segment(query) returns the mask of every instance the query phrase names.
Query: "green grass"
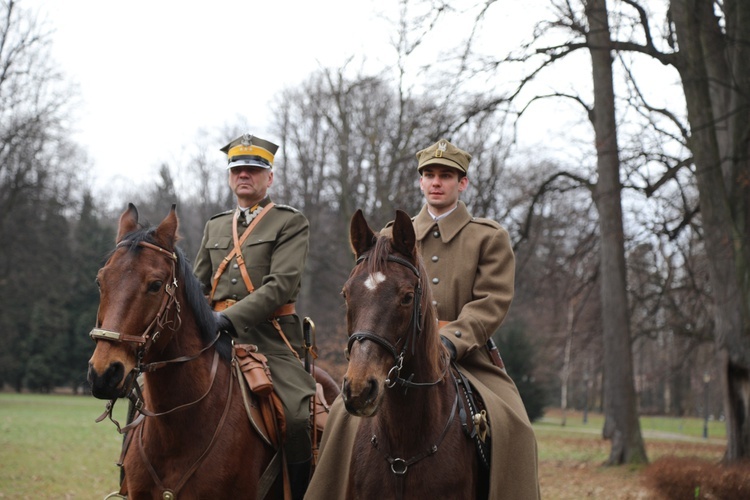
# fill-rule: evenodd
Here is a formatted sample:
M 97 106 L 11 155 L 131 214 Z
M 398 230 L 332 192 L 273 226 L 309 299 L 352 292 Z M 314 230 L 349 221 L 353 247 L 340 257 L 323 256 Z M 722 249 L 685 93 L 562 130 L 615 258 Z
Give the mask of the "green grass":
M 672 435 L 689 438 L 703 438 L 704 419 L 694 417 L 640 416 L 640 425 L 645 437 L 657 438 L 661 435 L 668 437 Z M 600 433 L 604 423 L 604 415 L 597 413 L 589 413 L 587 423 L 583 424 L 582 412 L 568 411 L 564 428 L 562 424 L 562 415 L 560 409 L 552 409 L 547 411 L 545 415 L 540 421 L 535 423 L 535 427 L 540 429 L 549 428 L 583 432 L 593 432 Z M 709 420 L 708 425 L 708 437 L 712 439 L 719 439 L 724 440 L 726 436 L 726 428 L 724 422 Z
M 119 470 L 115 464 L 119 457 L 121 437 L 112 423 L 106 420 L 96 425 L 95 420 L 104 410 L 105 402 L 86 396 L 0 394 L 0 498 L 51 498 L 100 499 L 110 492 L 116 490 L 119 484 Z M 115 416 L 120 422 L 124 421 L 126 402 L 121 401 L 115 408 Z
M 119 487 L 119 470 L 115 464 L 120 455 L 121 437 L 109 419 L 97 424 L 95 420 L 103 411 L 106 403 L 89 396 L 12 394 L 0 393 L 0 499 L 49 498 L 100 499 Z M 583 424 L 581 413 L 569 412 L 563 428 L 560 410 L 549 410 L 544 419 L 534 424 L 539 446 L 540 463 L 548 464 L 557 460 L 601 465 L 610 452 L 610 443 L 601 439 L 603 416 L 590 412 L 588 422 Z M 649 417 L 641 417 L 641 424 L 650 459 L 676 450 L 668 444 L 682 442 L 682 446 L 711 446 L 720 450 L 725 434 L 723 422 L 709 422 L 709 440 L 702 439 L 703 420 L 696 418 Z M 115 418 L 123 423 L 127 401 L 121 401 L 116 405 Z M 695 453 L 691 447 L 685 453 Z

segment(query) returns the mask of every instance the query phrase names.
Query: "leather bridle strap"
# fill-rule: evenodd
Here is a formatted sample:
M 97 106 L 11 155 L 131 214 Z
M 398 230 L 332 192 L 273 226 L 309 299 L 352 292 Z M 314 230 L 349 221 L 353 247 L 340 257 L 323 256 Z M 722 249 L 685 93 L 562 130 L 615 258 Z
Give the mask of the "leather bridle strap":
M 165 312 L 170 309 L 172 304 L 176 304 L 179 312 L 179 307 L 174 294 L 177 284 L 175 269 L 175 264 L 178 258 L 176 253 L 167 250 L 154 244 L 145 241 L 141 241 L 136 244 L 141 247 L 150 249 L 158 252 L 168 257 L 171 261 L 171 273 L 165 287 L 165 293 L 160 306 L 159 311 L 140 336 L 131 335 L 99 328 L 99 314 L 97 311 L 97 324 L 88 335 L 94 340 L 98 339 L 112 341 L 133 343 L 144 346 L 144 350 L 148 348 L 149 343 L 153 341 L 158 333 L 151 337 L 150 332 L 156 326 L 162 326 L 161 322 Z M 117 248 L 132 244 L 131 240 L 123 240 L 116 245 Z

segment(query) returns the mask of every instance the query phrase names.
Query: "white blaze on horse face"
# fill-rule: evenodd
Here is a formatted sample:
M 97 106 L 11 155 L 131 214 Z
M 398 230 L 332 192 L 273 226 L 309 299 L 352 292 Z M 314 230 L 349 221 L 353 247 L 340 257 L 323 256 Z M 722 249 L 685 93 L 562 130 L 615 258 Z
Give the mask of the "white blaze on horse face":
M 367 288 L 372 291 L 376 289 L 378 285 L 386 279 L 385 275 L 381 272 L 377 272 L 373 274 L 370 274 L 364 283 Z

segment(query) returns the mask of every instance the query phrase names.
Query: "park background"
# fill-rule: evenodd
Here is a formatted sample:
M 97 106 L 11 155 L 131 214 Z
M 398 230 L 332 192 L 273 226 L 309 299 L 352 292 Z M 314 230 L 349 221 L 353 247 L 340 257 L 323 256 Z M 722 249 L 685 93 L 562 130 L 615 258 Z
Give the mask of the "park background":
M 649 463 L 651 457 L 639 422 L 651 415 L 699 419 L 707 441 L 709 423 L 724 426 L 722 458 L 734 463 L 750 456 L 750 423 L 737 416 L 749 414 L 750 327 L 747 235 L 749 78 L 739 61 L 746 60 L 746 27 L 735 21 L 748 8 L 741 2 L 711 2 L 557 1 L 536 1 L 527 33 L 508 28 L 527 2 L 474 2 L 402 1 L 374 15 L 391 50 L 373 54 L 356 46 L 340 63 L 320 63 L 295 82 L 278 86 L 262 122 L 242 102 L 250 98 L 253 78 L 274 81 L 272 66 L 259 76 L 254 62 L 235 78 L 246 81 L 248 92 L 231 96 L 240 112 L 218 125 L 198 130 L 177 149 L 113 169 L 115 180 L 101 176 L 110 161 L 141 145 L 127 134 L 100 127 L 117 140 L 94 156 L 75 119 L 85 96 L 55 58 L 54 26 L 32 2 L 3 1 L 0 91 L 0 238 L 0 380 L 7 392 L 86 394 L 86 363 L 94 346 L 86 334 L 93 325 L 98 299 L 93 277 L 113 243 L 116 220 L 129 201 L 137 205 L 142 218 L 156 224 L 176 202 L 184 251 L 194 257 L 205 219 L 232 206 L 220 147 L 241 133 L 253 132 L 281 144 L 275 165 L 274 200 L 300 209 L 311 220 L 311 249 L 297 310 L 316 320 L 319 363 L 336 376 L 343 374 L 345 335 L 341 287 L 353 264 L 347 240 L 348 218 L 361 207 L 376 228 L 392 218 L 396 208 L 415 214 L 421 204 L 413 154 L 443 136 L 474 154 L 466 200 L 473 214 L 493 218 L 509 229 L 517 259 L 516 296 L 508 318 L 495 337 L 534 422 L 557 415 L 564 427 L 570 415 L 603 414 L 597 438 L 610 449 L 600 461 L 609 465 Z M 127 121 L 128 129 L 156 137 L 166 135 L 157 110 Z M 241 54 L 237 64 L 213 76 L 219 82 L 243 70 Z M 110 97 L 125 104 L 138 98 L 121 92 Z M 221 91 L 207 86 L 195 102 Z M 184 100 L 178 118 L 190 115 L 190 101 Z M 261 37 L 270 49 L 275 40 Z

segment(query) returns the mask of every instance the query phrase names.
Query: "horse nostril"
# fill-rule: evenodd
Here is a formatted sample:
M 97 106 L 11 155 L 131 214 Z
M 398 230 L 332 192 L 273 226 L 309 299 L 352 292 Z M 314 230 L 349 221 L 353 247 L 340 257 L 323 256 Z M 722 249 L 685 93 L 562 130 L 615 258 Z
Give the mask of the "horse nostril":
M 351 391 L 349 382 L 347 378 L 345 377 L 342 383 L 341 394 L 345 402 L 351 398 Z
M 122 381 L 125 373 L 123 363 L 116 362 L 109 365 L 107 369 L 102 374 L 98 373 L 91 363 L 89 364 L 88 379 L 94 396 L 103 399 L 109 399 L 119 396 L 119 392 L 118 387 Z
M 368 380 L 368 388 L 366 400 L 369 403 L 373 401 L 377 398 L 378 392 L 378 388 L 379 384 L 377 382 L 373 377 Z

